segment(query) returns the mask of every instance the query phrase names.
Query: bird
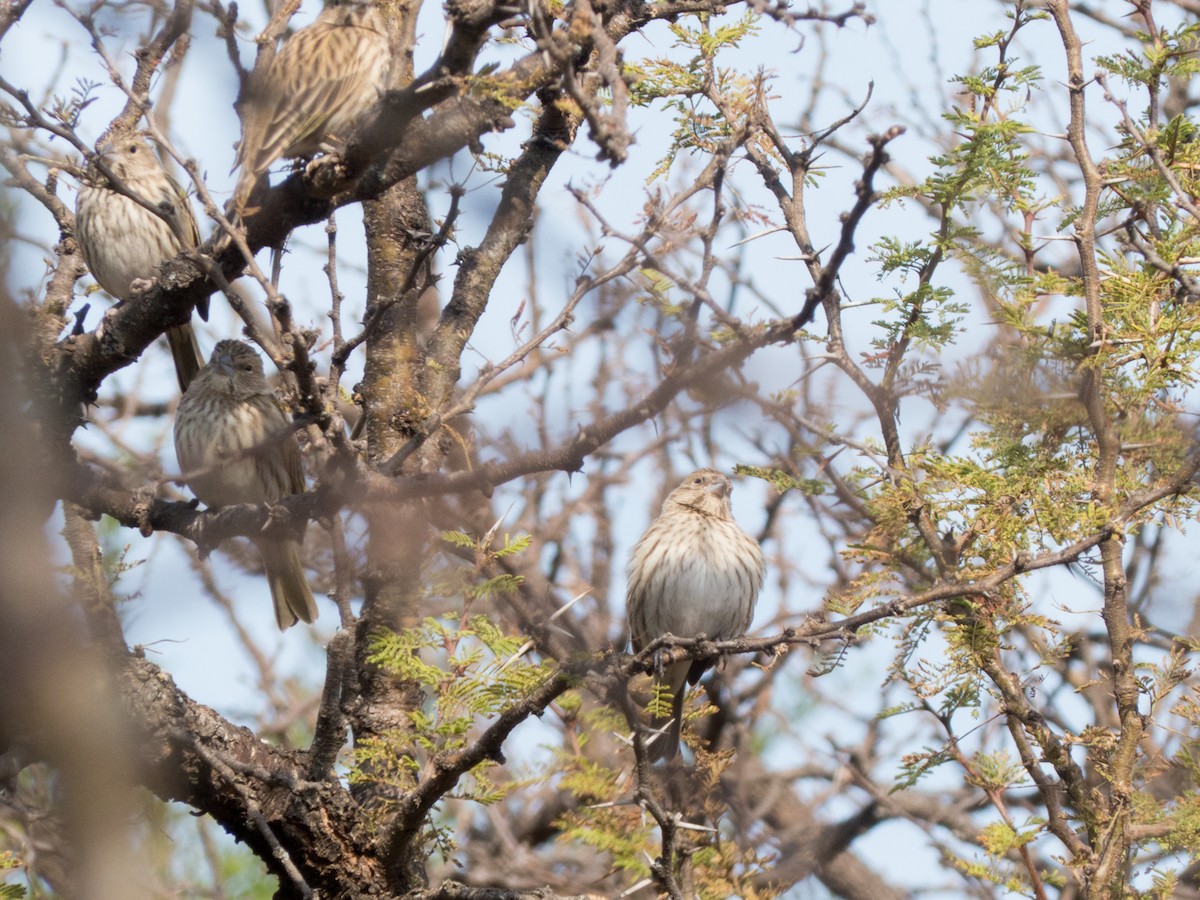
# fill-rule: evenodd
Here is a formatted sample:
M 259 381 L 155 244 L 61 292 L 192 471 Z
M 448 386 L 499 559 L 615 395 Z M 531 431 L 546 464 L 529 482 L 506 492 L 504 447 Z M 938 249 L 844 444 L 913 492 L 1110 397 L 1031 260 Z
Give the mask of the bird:
M 200 243 L 199 228 L 185 191 L 162 167 L 148 143 L 138 132 L 116 132 L 98 142 L 95 153 L 124 188 L 147 202 L 154 210 L 117 191 L 95 163 L 89 166 L 76 197 L 76 238 L 85 263 L 99 286 L 119 301 L 127 301 L 150 285 L 158 267 Z M 190 323 L 169 328 L 166 333 L 181 391 L 185 391 L 205 361 Z M 197 312 L 207 321 L 208 299 L 196 303 Z
M 258 67 L 249 77 L 236 105 L 243 128 L 233 168 L 241 170 L 234 196 L 234 211 L 242 211 L 257 181 L 277 159 L 313 156 L 318 152 L 342 149 L 363 115 L 373 107 L 386 86 L 390 60 L 390 48 L 384 16 L 372 0 L 329 0 L 314 22 L 291 35 L 266 67 Z
M 634 547 L 629 561 L 626 606 L 634 652 L 639 652 L 666 633 L 683 639 L 702 635 L 717 642 L 741 637 L 749 626 L 765 574 L 765 562 L 759 543 L 736 524 L 730 506 L 732 487 L 729 477 L 709 467 L 690 473 L 664 500 L 659 514 Z M 660 697 L 664 687 L 671 693 L 671 716 L 651 716 L 651 728 L 659 734 L 649 746 L 650 760 L 671 759 L 678 753 L 686 686 L 697 683 L 709 664 L 699 660 L 683 660 L 656 667 L 655 688 Z
M 228 339 L 218 342 L 210 358 L 181 399 L 175 418 L 174 433 L 176 452 L 184 477 L 197 497 L 211 508 L 241 503 L 273 503 L 305 489 L 299 449 L 291 432 L 291 422 L 266 380 L 260 355 L 243 341 Z M 300 620 L 311 624 L 319 614 L 306 578 L 297 541 L 289 538 L 255 537 L 270 587 L 277 625 L 282 632 Z

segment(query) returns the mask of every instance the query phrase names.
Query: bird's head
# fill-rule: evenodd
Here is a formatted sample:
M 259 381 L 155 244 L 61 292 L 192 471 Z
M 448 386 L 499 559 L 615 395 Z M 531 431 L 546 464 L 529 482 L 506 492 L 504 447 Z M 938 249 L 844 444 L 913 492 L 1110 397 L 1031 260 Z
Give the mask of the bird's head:
M 731 518 L 730 498 L 732 486 L 728 477 L 714 469 L 707 468 L 696 471 L 687 476 L 669 495 L 663 506 L 663 513 L 671 509 L 686 508 L 708 515 L 724 518 Z
M 158 171 L 161 167 L 147 141 L 138 132 L 125 132 L 110 135 L 98 143 L 96 149 L 98 158 L 112 173 L 123 181 L 137 181 L 139 177 Z
M 217 343 L 211 355 L 208 367 L 216 377 L 236 386 L 243 387 L 256 387 L 264 383 L 264 370 L 260 356 L 247 344 L 238 340 L 226 339 Z

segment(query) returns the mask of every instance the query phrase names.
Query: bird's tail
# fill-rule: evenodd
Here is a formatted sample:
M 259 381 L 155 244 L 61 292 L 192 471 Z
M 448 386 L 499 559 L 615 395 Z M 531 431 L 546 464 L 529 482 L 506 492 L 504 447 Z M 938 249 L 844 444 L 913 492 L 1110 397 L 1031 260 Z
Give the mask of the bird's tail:
M 291 540 L 263 540 L 257 542 L 261 553 L 272 596 L 277 624 L 282 632 L 300 620 L 310 624 L 317 619 L 318 611 L 313 595 L 309 587 L 300 557 L 298 544 Z
M 185 391 L 205 363 L 194 330 L 189 323 L 167 329 L 166 335 L 170 348 L 181 392 Z
M 654 682 L 655 698 L 651 704 L 660 705 L 666 701 L 666 691 L 670 692 L 671 711 L 669 715 L 650 715 L 650 725 L 652 741 L 648 744 L 649 761 L 670 760 L 678 754 L 680 744 L 684 702 L 687 692 L 687 678 L 692 662 L 685 660 L 667 666 L 661 679 Z

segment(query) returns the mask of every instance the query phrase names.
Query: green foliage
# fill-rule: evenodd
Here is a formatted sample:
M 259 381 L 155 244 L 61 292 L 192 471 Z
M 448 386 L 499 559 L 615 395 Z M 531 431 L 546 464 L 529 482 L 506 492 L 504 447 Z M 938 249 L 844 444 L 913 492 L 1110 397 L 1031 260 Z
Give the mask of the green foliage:
M 738 464 L 735 468 L 735 473 L 739 475 L 757 478 L 767 482 L 780 494 L 795 491 L 812 496 L 818 496 L 828 492 L 828 484 L 816 479 L 797 478 L 793 475 L 777 469 L 767 469 L 762 467 Z
M 979 881 L 986 885 L 996 885 L 1013 896 L 1032 897 L 1038 896 L 1030 887 L 1017 866 L 1009 862 L 989 860 L 987 862 L 971 860 L 948 852 L 947 856 L 950 864 L 967 877 Z M 1042 873 L 1045 880 L 1048 873 Z
M 631 783 L 627 768 L 613 768 L 578 754 L 564 760 L 560 786 L 581 801 L 579 807 L 568 812 L 559 820 L 559 843 L 578 843 L 607 856 L 615 870 L 626 872 L 631 883 L 650 876 L 649 861 L 661 853 L 661 842 L 654 820 L 629 798 Z M 761 885 L 761 876 L 774 862 L 769 856 L 743 848 L 733 839 L 725 802 L 718 783 L 722 772 L 733 762 L 731 751 L 710 754 L 699 750 L 695 768 L 687 774 L 692 813 L 687 819 L 692 824 L 708 826 L 697 830 L 679 829 L 677 837 L 681 871 L 685 870 L 699 897 L 723 900 L 728 897 L 769 898 L 779 893 Z
M 481 554 L 491 559 L 499 559 L 523 552 L 529 548 L 532 539 L 527 535 L 519 535 L 515 537 L 505 534 L 503 544 L 499 547 L 486 546 L 473 536 L 461 531 L 447 531 L 442 533 L 441 538 L 449 545 L 462 549 L 467 549 Z
M 13 854 L 7 851 L 0 851 L 0 878 L 8 879 L 6 873 L 14 873 L 22 867 L 20 860 Z M 15 884 L 0 884 L 0 900 L 20 900 L 27 896 L 27 890 L 23 885 Z
M 639 281 L 645 293 L 637 298 L 639 303 L 649 304 L 662 311 L 664 315 L 675 317 L 680 315 L 686 307 L 672 302 L 670 298 L 674 285 L 670 278 L 654 269 L 643 267 L 639 272 L 640 277 Z
M 607 855 L 616 869 L 632 874 L 636 879 L 648 877 L 650 871 L 646 860 L 654 858 L 655 843 L 653 830 L 647 826 L 645 815 L 635 806 L 629 804 L 622 806 L 596 807 L 586 810 L 568 812 L 556 825 L 562 830 L 558 839 L 560 843 L 578 843 Z
M 493 569 L 497 561 L 525 551 L 531 545 L 528 535 L 506 536 L 494 547 L 491 534 L 480 539 L 459 531 L 447 531 L 441 537 L 459 558 L 469 556 L 475 564 L 469 567 L 452 558 L 430 573 L 433 592 L 461 598 L 462 610 L 429 619 L 400 632 L 380 631 L 370 636 L 369 662 L 421 691 L 424 701 L 406 712 L 407 727 L 359 739 L 348 775 L 350 783 L 386 785 L 394 796 L 410 791 L 430 772 L 436 755 L 460 751 L 470 743 L 474 726 L 484 727 L 526 697 L 556 672 L 556 666 L 526 654 L 531 645 L 524 636 L 509 633 L 484 613 L 470 611 L 480 601 L 492 608 L 499 595 L 514 593 L 522 583 L 519 578 Z M 443 801 L 464 801 L 486 805 L 500 802 L 518 786 L 493 761 L 485 761 L 464 775 Z M 452 826 L 434 821 L 426 828 L 423 839 L 427 847 L 449 858 L 454 850 Z
M 1034 232 L 1082 230 L 1085 210 L 1044 192 L 1048 180 L 1035 166 L 1042 149 L 1023 107 L 1041 88 L 1041 72 L 1011 56 L 1014 34 L 1042 17 L 1015 4 L 1013 29 L 979 37 L 976 48 L 994 51 L 997 60 L 955 80 L 965 100 L 944 115 L 956 138 L 930 160 L 930 173 L 884 194 L 884 206 L 919 200 L 936 224 L 924 238 L 885 236 L 874 243 L 870 263 L 893 292 L 875 300 L 869 352 L 855 362 L 874 379 L 871 396 L 885 428 L 915 394 L 967 423 L 954 444 L 894 439 L 880 449 L 856 437 L 845 444 L 871 460 L 844 477 L 841 485 L 871 524 L 842 550 L 850 571 L 826 605 L 844 616 L 933 585 L 963 585 L 962 594 L 871 630 L 892 635 L 897 647 L 886 683 L 909 693 L 878 715 L 924 717 L 942 734 L 903 756 L 893 789 L 909 789 L 940 767 L 954 767 L 999 813 L 978 835 L 978 853 L 949 859 L 964 876 L 1021 896 L 1038 896 L 1043 884 L 1063 883 L 1064 872 L 1043 872 L 1015 862 L 1051 835 L 1045 817 L 1014 821 L 1001 798 L 1029 786 L 1030 773 L 1006 740 L 1004 678 L 1044 666 L 1070 672 L 1076 642 L 1020 575 L 971 590 L 1019 561 L 1084 543 L 1112 528 L 1132 541 L 1142 530 L 1184 526 L 1197 510 L 1186 490 L 1157 490 L 1194 452 L 1194 423 L 1184 417 L 1200 374 L 1200 310 L 1193 268 L 1200 257 L 1200 142 L 1197 124 L 1182 114 L 1157 122 L 1158 97 L 1140 114 L 1113 100 L 1125 120 L 1119 141 L 1097 163 L 1104 183 L 1094 224 L 1111 229 L 1097 237 L 1095 283 L 1056 270 Z M 1186 642 L 1153 650 L 1149 631 L 1136 618 L 1127 625 L 1131 640 L 1147 647 L 1146 658 L 1135 658 L 1139 708 L 1168 731 L 1180 727 L 1166 712 L 1185 721 L 1184 736 L 1200 728 L 1200 700 L 1191 686 L 1196 647 Z M 1121 78 L 1144 98 L 1170 78 L 1189 79 L 1199 71 L 1200 28 L 1190 25 L 1139 36 L 1143 47 L 1097 61 L 1106 74 Z M 1147 790 L 1133 793 L 1132 819 L 1152 836 L 1140 842 L 1195 859 L 1200 853 L 1200 798 L 1185 789 L 1169 801 Z M 1122 761 L 1121 729 L 1101 715 L 1074 730 L 1059 720 L 1051 727 L 1096 781 L 1116 780 Z M 981 290 L 1002 340 L 961 362 L 949 377 L 940 370 L 962 333 L 968 309 L 955 283 L 961 271 Z M 1160 760 L 1136 768 L 1137 785 L 1168 777 L 1194 785 L 1200 772 L 1193 741 L 1186 739 L 1169 767 Z M 1077 798 L 1069 818 L 1114 829 L 1098 797 Z M 786 467 L 742 470 L 782 490 L 804 490 L 803 481 Z M 1067 685 L 1079 692 L 1112 692 L 1111 675 L 1088 670 Z M 1121 448 L 1104 491 L 1099 489 L 1102 436 Z M 1171 896 L 1177 874 L 1164 863 L 1145 896 Z M 1039 724 L 1019 725 L 1009 718 L 1009 729 L 1020 732 L 1038 756 Z M 1087 552 L 1070 557 L 1080 580 L 1096 571 Z M 983 233 L 989 220 L 1007 231 L 1005 241 Z M 1082 402 L 1093 388 L 1105 415 Z M 1109 421 L 1115 438 L 1096 433 L 1100 419 Z M 1048 742 L 1034 765 L 1047 771 Z
M 871 342 L 879 350 L 889 350 L 902 340 L 912 343 L 917 349 L 940 350 L 954 339 L 959 324 L 967 311 L 967 305 L 956 299 L 953 290 L 934 286 L 921 276 L 936 264 L 936 257 L 941 251 L 931 247 L 884 238 L 875 246 L 871 261 L 879 263 L 881 275 L 898 273 L 918 279 L 912 291 L 897 291 L 893 297 L 875 300 L 883 313 L 891 315 L 874 323 L 880 330 Z M 868 367 L 877 368 L 885 364 L 887 356 L 881 355 L 867 361 Z
M 1018 848 L 1034 840 L 1037 835 L 1036 831 L 1020 833 L 1007 823 L 995 822 L 984 828 L 979 837 L 980 843 L 989 854 L 996 857 L 1002 857 L 1010 851 Z
M 650 698 L 645 707 L 647 715 L 654 717 L 666 717 L 672 714 L 673 695 L 669 685 L 664 682 L 654 682 Z
M 435 755 L 464 749 L 470 741 L 472 725 L 491 721 L 520 701 L 555 672 L 552 664 L 531 661 L 522 654 L 527 645 L 522 637 L 507 634 L 483 615 L 454 615 L 439 619 L 427 619 L 419 626 L 397 633 L 380 631 L 371 637 L 370 661 L 399 679 L 421 687 L 425 701 L 407 713 L 408 727 L 364 738 L 357 743 L 348 776 L 350 783 L 384 785 L 401 795 L 415 787 L 430 771 Z M 493 761 L 485 761 L 465 774 L 442 801 L 458 800 L 487 805 L 498 803 L 517 787 Z M 426 846 L 448 858 L 454 853 L 453 827 L 431 821 L 422 837 Z
M 736 20 L 714 24 L 714 18 L 706 14 L 683 17 L 668 26 L 675 40 L 672 47 L 692 54 L 685 63 L 666 56 L 626 64 L 624 73 L 630 85 L 630 100 L 633 105 L 656 108 L 661 104 L 673 117 L 676 124 L 667 152 L 649 178 L 652 182 L 669 172 L 680 152 L 711 153 L 742 124 L 746 111 L 754 104 L 762 101 L 765 88 L 761 76 L 748 76 L 717 64 L 717 59 L 722 51 L 738 47 L 759 31 L 758 15 L 749 10 Z
M 1012 758 L 1005 751 L 978 752 L 972 757 L 968 781 L 986 790 L 998 792 L 1027 783 L 1027 775 L 1020 761 Z M 1007 851 L 1000 849 L 999 854 Z
M 1137 36 L 1143 45 L 1140 53 L 1131 49 L 1116 55 L 1098 56 L 1095 61 L 1104 71 L 1117 76 L 1132 85 L 1143 87 L 1156 87 L 1161 79 L 1168 77 L 1186 78 L 1200 71 L 1200 65 L 1193 54 L 1200 46 L 1200 26 L 1192 23 L 1161 30 L 1153 37 L 1139 32 Z
M 1194 857 L 1200 854 L 1200 794 L 1192 791 L 1185 794 L 1174 803 L 1170 812 L 1170 830 L 1159 841 L 1164 847 L 1186 851 L 1190 855 Z M 1149 802 L 1142 807 L 1148 810 L 1150 820 L 1167 821 L 1162 811 L 1151 798 L 1146 798 Z
M 869 507 L 874 529 L 844 554 L 865 569 L 831 606 L 848 614 L 886 593 L 890 569 L 934 568 L 934 552 L 913 511 L 933 521 L 960 582 L 986 576 L 1023 552 L 1052 550 L 1096 533 L 1112 520 L 1113 507 L 1096 501 L 1093 464 L 1097 445 L 1078 397 L 1083 369 L 1099 373 L 1109 405 L 1123 413 L 1116 419 L 1125 453 L 1116 475 L 1117 503 L 1178 466 L 1191 443 L 1173 427 L 1182 391 L 1193 387 L 1198 364 L 1196 303 L 1178 301 L 1170 278 L 1160 268 L 1133 261 L 1126 252 L 1101 254 L 1106 341 L 1097 349 L 1082 312 L 1047 327 L 1036 315 L 1048 294 L 1078 294 L 1078 284 L 1051 271 L 1036 274 L 1012 258 L 982 246 L 975 226 L 959 224 L 985 203 L 1003 213 L 1038 214 L 1054 209 L 1059 201 L 1039 197 L 1025 142 L 1032 130 L 1018 118 L 1022 97 L 1041 88 L 1038 67 L 1017 67 L 1007 53 L 1010 32 L 980 37 L 977 48 L 997 47 L 1001 61 L 957 80 L 971 101 L 945 116 L 961 140 L 930 160 L 935 171 L 919 184 L 890 191 L 885 203 L 915 196 L 940 213 L 940 227 L 924 241 L 885 237 L 875 245 L 873 259 L 882 275 L 899 276 L 905 285 L 891 297 L 875 301 L 881 311 L 872 342 L 878 354 L 863 361 L 866 367 L 900 375 L 897 358 L 914 350 L 940 351 L 957 338 L 965 308 L 937 274 L 948 258 L 960 259 L 993 300 L 999 320 L 1022 338 L 964 366 L 959 376 L 929 395 L 942 407 L 959 405 L 984 427 L 969 432 L 969 453 L 948 453 L 931 446 L 906 448 L 907 476 L 871 483 L 867 468 L 858 498 Z M 985 683 L 979 680 L 980 657 L 1004 651 L 1006 634 L 1017 628 L 1048 634 L 1046 647 L 1054 647 L 1057 622 L 1030 612 L 1019 581 L 985 597 L 964 599 L 933 619 L 919 613 L 902 626 L 892 679 L 908 683 L 923 703 L 901 703 L 887 711 L 892 715 L 929 707 L 946 721 L 957 711 L 980 708 Z M 1195 226 L 1166 201 L 1171 194 L 1160 167 L 1163 152 L 1180 163 L 1174 177 L 1193 181 L 1195 127 L 1178 116 L 1148 140 L 1128 138 L 1107 166 L 1117 205 L 1153 203 L 1159 225 L 1154 251 L 1166 262 L 1196 257 Z M 1140 85 L 1195 70 L 1195 27 L 1161 35 L 1145 57 L 1105 60 L 1108 69 Z M 1179 654 L 1149 669 L 1142 682 L 1152 698 L 1166 697 L 1191 674 Z M 899 782 L 909 786 L 933 768 L 954 758 L 946 745 L 908 755 Z M 1187 514 L 1192 501 L 1172 496 L 1134 512 L 1126 526 L 1131 531 L 1162 516 Z M 918 367 L 896 382 L 896 391 L 921 390 Z M 932 654 L 919 651 L 934 632 L 944 641 Z M 1013 33 L 1039 17 L 1019 12 Z M 1005 94 L 1017 103 L 1010 109 L 998 105 Z
M 426 619 L 421 625 L 398 633 L 381 632 L 372 636 L 369 660 L 397 677 L 423 687 L 428 701 L 409 715 L 414 729 L 410 737 L 431 753 L 464 747 L 467 733 L 476 720 L 488 720 L 529 693 L 553 673 L 554 666 L 517 657 L 525 642 L 522 637 L 506 634 L 483 615 L 449 616 L 443 619 Z

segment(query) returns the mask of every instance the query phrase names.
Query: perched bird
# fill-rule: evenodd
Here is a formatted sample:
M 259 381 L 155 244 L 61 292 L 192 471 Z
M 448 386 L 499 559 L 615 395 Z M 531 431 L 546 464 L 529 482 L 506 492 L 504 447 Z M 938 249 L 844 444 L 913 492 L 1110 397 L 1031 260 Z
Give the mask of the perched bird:
M 377 5 L 369 0 L 330 0 L 313 23 L 293 34 L 265 68 L 257 68 L 250 76 L 236 106 L 243 125 L 234 166 L 241 169 L 233 206 L 241 211 L 259 177 L 278 159 L 312 156 L 318 152 L 341 149 L 363 116 L 375 104 L 386 85 L 390 53 L 385 21 Z
M 688 639 L 701 635 L 716 641 L 733 639 L 746 633 L 765 574 L 765 561 L 757 541 L 741 530 L 733 518 L 730 505 L 731 484 L 727 476 L 707 467 L 689 474 L 666 498 L 660 512 L 634 548 L 628 568 L 627 611 L 635 653 L 665 634 Z M 650 745 L 651 759 L 670 759 L 678 753 L 686 682 L 694 685 L 708 666 L 703 662 L 686 660 L 667 664 L 655 686 L 665 685 L 672 695 L 671 717 L 652 717 L 652 727 L 660 732 L 669 723 L 669 730 Z
M 160 215 L 114 189 L 96 165 L 91 166 L 76 198 L 76 237 L 86 265 L 99 285 L 117 300 L 126 301 L 145 288 L 156 275 L 156 269 L 188 248 L 199 246 L 199 229 L 185 191 L 162 167 L 148 143 L 138 133 L 117 133 L 100 142 L 96 154 L 127 190 L 146 201 Z M 205 362 L 190 324 L 169 328 L 167 334 L 181 391 L 185 389 Z M 201 318 L 208 320 L 207 299 L 196 306 Z
M 211 508 L 243 503 L 271 503 L 305 489 L 299 450 L 290 429 L 290 421 L 265 378 L 259 353 L 239 340 L 222 340 L 217 344 L 207 365 L 201 370 L 179 404 L 174 429 L 176 452 L 183 473 L 196 496 Z M 283 631 L 301 619 L 311 624 L 319 614 L 304 572 L 298 543 L 291 539 L 255 538 L 269 582 L 278 627 Z

